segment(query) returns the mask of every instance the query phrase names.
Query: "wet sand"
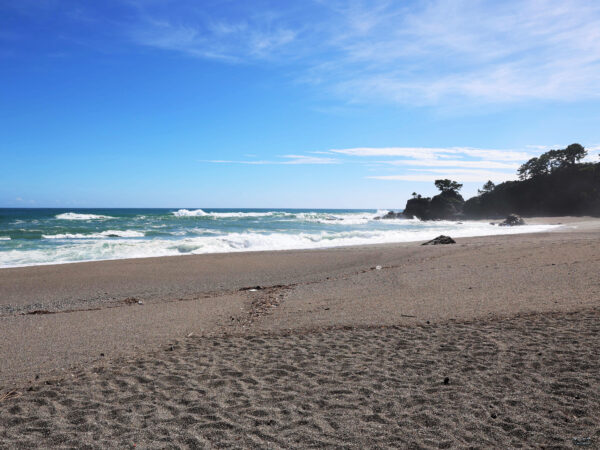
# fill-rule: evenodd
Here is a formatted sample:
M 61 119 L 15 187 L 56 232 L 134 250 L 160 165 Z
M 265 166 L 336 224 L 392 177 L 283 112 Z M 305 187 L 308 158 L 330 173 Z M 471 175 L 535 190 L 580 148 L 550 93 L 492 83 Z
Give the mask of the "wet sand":
M 0 402 L 0 446 L 80 446 L 157 448 L 172 444 L 176 446 L 293 447 L 335 446 L 350 447 L 559 446 L 600 445 L 600 395 L 598 350 L 600 342 L 600 228 L 598 220 L 556 218 L 535 220 L 571 226 L 551 233 L 458 239 L 456 245 L 424 247 L 416 243 L 305 251 L 267 252 L 98 262 L 0 270 L 0 395 L 11 394 Z

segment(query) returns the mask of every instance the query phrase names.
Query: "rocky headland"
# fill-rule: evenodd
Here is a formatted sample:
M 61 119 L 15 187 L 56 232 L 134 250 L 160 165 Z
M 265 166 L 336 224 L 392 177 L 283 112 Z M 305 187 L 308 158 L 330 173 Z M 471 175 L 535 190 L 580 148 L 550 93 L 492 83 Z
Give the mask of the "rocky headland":
M 518 216 L 530 217 L 541 216 L 589 216 L 600 217 L 600 163 L 583 163 L 579 162 L 588 154 L 585 148 L 578 144 L 572 144 L 565 149 L 549 151 L 524 163 L 518 170 L 519 181 L 509 181 L 496 185 L 490 180 L 478 191 L 478 195 L 465 201 L 459 192 L 462 187 L 460 183 L 447 179 L 436 180 L 435 184 L 441 193 L 432 197 L 423 197 L 415 192 L 402 212 L 389 212 L 379 219 L 417 218 L 421 220 L 506 219 L 498 225 L 511 226 L 524 224 L 523 219 Z

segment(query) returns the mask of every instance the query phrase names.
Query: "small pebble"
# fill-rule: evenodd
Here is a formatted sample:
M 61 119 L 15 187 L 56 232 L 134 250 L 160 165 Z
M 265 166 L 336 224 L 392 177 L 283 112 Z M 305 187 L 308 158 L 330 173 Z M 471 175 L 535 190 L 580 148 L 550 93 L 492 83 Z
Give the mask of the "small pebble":
M 449 381 L 449 377 L 445 377 L 443 383 L 445 384 L 443 385 L 448 385 L 450 380 Z

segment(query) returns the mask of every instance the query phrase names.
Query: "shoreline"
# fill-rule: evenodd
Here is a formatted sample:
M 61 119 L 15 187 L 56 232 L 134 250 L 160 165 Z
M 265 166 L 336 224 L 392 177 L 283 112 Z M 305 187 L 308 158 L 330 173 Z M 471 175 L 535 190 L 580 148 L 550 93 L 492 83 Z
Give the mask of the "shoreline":
M 377 244 L 323 249 L 228 253 L 146 258 L 10 268 L 0 271 L 0 327 L 10 342 L 0 360 L 11 361 L 12 369 L 2 368 L 0 380 L 15 379 L 20 370 L 31 374 L 37 366 L 53 368 L 88 360 L 87 348 L 101 349 L 108 342 L 111 351 L 94 350 L 93 354 L 103 353 L 116 355 L 129 352 L 132 348 L 158 344 L 170 338 L 195 333 L 245 332 L 267 326 L 274 330 L 297 329 L 307 325 L 319 327 L 332 325 L 413 323 L 426 317 L 440 319 L 483 317 L 487 314 L 506 314 L 554 307 L 557 296 L 565 292 L 572 298 L 564 305 L 591 305 L 600 297 L 590 275 L 597 264 L 592 253 L 600 226 L 600 220 L 577 221 L 569 218 L 555 218 L 568 226 L 580 222 L 579 227 L 540 233 L 459 238 L 456 245 L 422 246 L 418 243 Z M 53 346 L 37 344 L 42 335 L 49 342 L 60 342 L 59 346 L 73 349 L 71 355 L 64 355 L 56 361 L 46 355 L 57 353 Z M 578 295 L 572 292 L 571 281 L 556 279 L 555 274 L 575 270 L 581 285 Z M 454 295 L 471 297 L 470 311 L 462 298 L 453 299 L 451 310 L 440 295 L 457 289 Z M 538 300 L 526 308 L 517 301 L 524 293 Z M 588 264 L 578 266 L 577 255 L 582 252 L 588 256 Z M 524 274 L 533 271 L 541 279 L 537 285 Z M 88 336 L 88 345 L 77 341 L 76 336 Z M 259 320 L 246 323 L 250 314 L 256 314 Z M 36 323 L 44 324 L 41 332 L 32 328 Z M 365 313 L 362 303 L 374 305 Z M 560 272 L 552 266 L 562 260 Z M 524 292 L 515 289 L 521 279 Z M 254 292 L 247 289 L 257 286 L 264 288 Z M 127 335 L 138 333 L 129 343 Z M 286 312 L 273 320 L 274 313 Z M 593 290 L 586 294 L 586 284 Z
M 382 246 L 409 244 L 413 244 L 417 242 L 425 241 L 427 239 L 415 239 L 413 240 L 403 241 L 356 244 L 337 245 L 317 247 L 284 249 L 252 250 L 230 251 L 172 255 L 147 256 L 120 258 L 56 262 L 48 262 L 0 267 L 0 273 L 4 270 L 17 269 L 32 267 L 65 265 L 115 261 L 138 260 L 161 258 L 188 257 L 208 255 L 254 253 L 285 252 L 303 251 L 326 250 L 341 248 L 354 248 L 368 246 Z M 506 227 L 506 233 L 492 234 L 458 236 L 462 239 L 492 236 L 497 236 L 519 234 L 529 234 L 561 231 L 562 229 L 574 226 L 580 227 L 584 229 L 594 229 L 597 225 L 594 223 L 600 223 L 600 218 L 585 216 L 578 217 L 574 216 L 559 216 L 555 217 L 528 217 L 526 225 L 544 225 L 559 226 L 559 228 L 532 232 L 530 231 L 521 231 L 517 228 L 514 232 L 515 227 Z M 490 223 L 493 219 L 480 219 L 476 220 L 470 220 L 464 222 L 483 223 Z M 437 236 L 432 235 L 431 239 Z M 433 223 L 437 221 L 430 221 Z
M 455 245 L 423 246 L 416 242 L 321 249 L 178 256 L 13 268 L 0 271 L 0 395 L 10 395 L 0 402 L 0 446 L 22 442 L 77 446 L 100 442 L 105 447 L 151 446 L 163 441 L 185 445 L 197 438 L 206 445 L 224 445 L 301 447 L 375 442 L 391 446 L 432 446 L 434 442 L 519 445 L 569 445 L 575 435 L 600 441 L 600 432 L 593 418 L 600 414 L 600 392 L 596 387 L 600 310 L 599 220 L 554 219 L 568 226 L 551 232 L 459 238 Z

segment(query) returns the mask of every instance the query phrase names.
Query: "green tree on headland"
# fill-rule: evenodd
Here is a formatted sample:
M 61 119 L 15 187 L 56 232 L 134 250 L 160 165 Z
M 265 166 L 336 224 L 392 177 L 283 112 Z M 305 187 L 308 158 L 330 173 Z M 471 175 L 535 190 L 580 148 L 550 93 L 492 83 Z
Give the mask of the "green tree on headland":
M 589 215 L 600 216 L 600 163 L 596 162 L 583 163 L 583 158 L 587 156 L 587 151 L 582 145 L 575 143 L 563 149 L 553 149 L 527 161 L 518 170 L 520 181 L 507 181 L 499 184 L 487 191 L 487 184 L 479 191 L 479 195 L 466 201 L 462 211 L 465 216 L 471 218 L 493 218 L 505 216 L 512 213 L 529 216 Z
M 579 144 L 572 144 L 563 149 L 550 150 L 524 163 L 518 170 L 520 181 L 510 180 L 495 185 L 490 179 L 478 191 L 478 195 L 465 201 L 458 192 L 462 188 L 462 184 L 448 179 L 435 180 L 435 186 L 442 192 L 430 198 L 421 198 L 418 194 L 407 201 L 403 214 L 408 218 L 417 217 L 423 220 L 435 220 L 442 219 L 453 220 L 491 218 L 500 218 L 512 213 L 527 216 L 589 215 L 600 217 L 600 162 L 581 162 L 588 152 Z
M 564 154 L 564 161 L 566 165 L 574 165 L 586 156 L 587 156 L 587 152 L 583 146 L 577 143 L 569 145 L 566 149 L 563 150 Z
M 478 189 L 478 194 L 480 195 L 494 191 L 495 185 L 490 179 L 489 181 L 485 183 L 482 187 L 482 189 Z
M 577 143 L 569 145 L 566 149 L 552 150 L 544 153 L 538 157 L 532 158 L 518 168 L 518 173 L 519 179 L 523 180 L 549 174 L 560 168 L 573 166 L 586 156 L 587 152 L 584 147 Z
M 451 192 L 456 194 L 464 185 L 448 179 L 439 179 L 434 182 L 436 187 L 443 193 L 447 193 Z

